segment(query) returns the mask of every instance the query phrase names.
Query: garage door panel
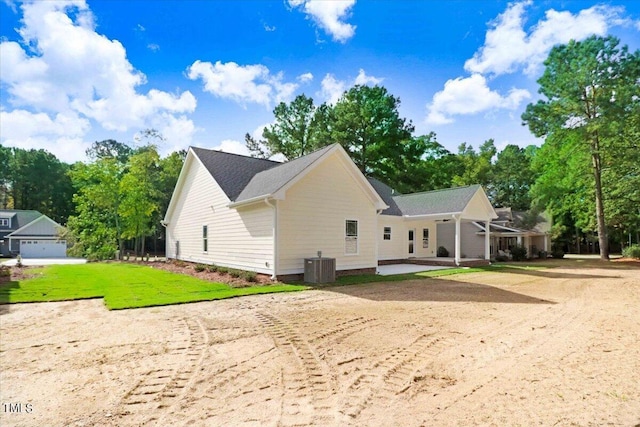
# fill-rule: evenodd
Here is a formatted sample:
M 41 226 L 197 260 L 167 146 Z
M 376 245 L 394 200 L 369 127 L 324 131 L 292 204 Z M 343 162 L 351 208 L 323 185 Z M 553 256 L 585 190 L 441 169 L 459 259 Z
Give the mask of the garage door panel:
M 20 253 L 23 258 L 43 258 L 62 257 L 66 257 L 66 241 L 62 240 L 22 240 L 20 246 Z

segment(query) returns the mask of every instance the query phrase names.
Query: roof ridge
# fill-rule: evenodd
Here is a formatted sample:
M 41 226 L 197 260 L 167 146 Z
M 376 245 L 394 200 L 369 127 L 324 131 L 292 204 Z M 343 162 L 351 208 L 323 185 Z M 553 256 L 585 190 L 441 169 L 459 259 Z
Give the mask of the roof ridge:
M 275 160 L 261 158 L 248 156 L 246 155 L 236 153 L 232 153 L 220 150 L 205 148 L 193 146 L 190 146 L 190 148 L 200 150 L 216 153 L 228 155 L 250 159 L 261 161 L 264 161 L 274 163 L 277 165 L 283 164 L 286 162 L 282 162 Z
M 456 187 L 453 187 L 442 189 L 433 190 L 418 192 L 403 194 L 394 195 L 394 197 L 402 197 L 418 195 L 424 194 L 428 194 L 440 192 L 456 190 L 475 187 L 479 187 L 481 185 L 479 184 L 474 184 L 470 185 Z

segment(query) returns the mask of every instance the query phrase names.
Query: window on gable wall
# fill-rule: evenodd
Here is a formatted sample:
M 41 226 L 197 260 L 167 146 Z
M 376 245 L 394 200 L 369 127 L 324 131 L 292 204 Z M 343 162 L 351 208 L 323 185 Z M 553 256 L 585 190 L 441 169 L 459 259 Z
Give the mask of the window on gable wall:
M 345 225 L 345 254 L 358 254 L 358 220 L 346 220 Z
M 383 236 L 383 240 L 391 240 L 391 227 L 384 227 Z
M 202 227 L 203 241 L 203 250 L 204 252 L 208 252 L 208 227 L 209 226 L 205 225 Z

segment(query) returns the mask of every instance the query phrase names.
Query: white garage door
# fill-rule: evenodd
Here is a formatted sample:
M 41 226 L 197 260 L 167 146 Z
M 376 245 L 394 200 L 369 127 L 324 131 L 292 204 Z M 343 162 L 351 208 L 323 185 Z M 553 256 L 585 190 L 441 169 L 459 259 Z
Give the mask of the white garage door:
M 66 240 L 21 240 L 20 253 L 23 258 L 41 258 L 62 257 L 66 257 Z

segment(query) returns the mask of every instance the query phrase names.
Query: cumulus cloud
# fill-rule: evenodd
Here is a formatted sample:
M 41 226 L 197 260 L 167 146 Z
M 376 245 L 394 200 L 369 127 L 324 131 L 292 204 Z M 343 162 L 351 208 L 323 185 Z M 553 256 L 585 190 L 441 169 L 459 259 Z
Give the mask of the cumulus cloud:
M 340 98 L 345 91 L 355 85 L 374 85 L 378 84 L 384 80 L 383 78 L 379 78 L 372 76 L 368 76 L 364 70 L 360 69 L 356 78 L 350 81 L 338 80 L 333 74 L 327 73 L 321 82 L 321 89 L 318 96 L 330 104 L 335 104 Z
M 227 139 L 222 141 L 221 143 L 216 146 L 212 147 L 212 149 L 230 153 L 238 154 L 247 156 L 251 155 L 244 143 L 236 140 Z
M 308 72 L 303 74 L 302 74 L 297 77 L 297 80 L 302 83 L 307 83 L 313 80 L 314 77 L 312 73 Z
M 326 101 L 330 104 L 335 104 L 346 90 L 347 86 L 346 82 L 336 79 L 333 74 L 326 74 L 321 83 L 321 87 L 320 96 Z
M 242 104 L 247 103 L 254 103 L 261 104 L 268 108 L 271 104 L 289 100 L 299 85 L 292 82 L 283 82 L 283 73 L 272 74 L 266 66 L 259 64 L 242 66 L 234 62 L 223 63 L 218 61 L 214 64 L 197 60 L 187 70 L 188 77 L 192 80 L 201 79 L 204 84 L 204 90 L 221 98 L 230 99 Z
M 494 77 L 505 74 L 521 72 L 531 77 L 539 75 L 544 61 L 553 46 L 566 43 L 573 39 L 581 40 L 593 35 L 606 35 L 612 26 L 632 24 L 630 20 L 623 17 L 624 8 L 598 5 L 582 10 L 576 14 L 566 11 L 547 10 L 543 19 L 528 28 L 525 27 L 527 7 L 532 4 L 532 0 L 510 3 L 505 11 L 489 24 L 484 44 L 464 65 L 465 70 L 471 73 L 470 77 L 448 80 L 443 90 L 436 93 L 427 107 L 428 111 L 426 121 L 432 124 L 444 124 L 453 122 L 453 116 L 463 114 L 473 114 L 498 109 L 516 109 L 522 101 L 531 97 L 530 93 L 523 89 L 511 89 L 508 94 L 504 95 L 490 89 L 485 76 Z
M 458 78 L 446 81 L 443 91 L 438 92 L 434 95 L 432 103 L 428 106 L 427 122 L 431 124 L 445 124 L 453 122 L 452 115 L 474 114 L 499 108 L 514 109 L 518 107 L 522 101 L 532 96 L 528 91 L 521 89 L 512 89 L 505 97 L 488 87 L 485 77 L 479 74 L 474 74 L 467 78 Z
M 465 64 L 465 69 L 470 72 L 499 74 L 510 73 L 522 68 L 526 74 L 532 76 L 538 73 L 551 48 L 555 45 L 568 43 L 571 39 L 582 40 L 591 35 L 606 35 L 610 26 L 620 24 L 621 8 L 599 5 L 584 9 L 576 14 L 566 11 L 547 10 L 542 20 L 528 30 L 523 27 L 526 21 L 526 9 L 532 1 L 509 4 L 506 10 L 490 23 L 490 28 L 487 32 L 484 45 Z
M 22 27 L 17 29 L 22 41 L 0 41 L 0 79 L 8 94 L 7 103 L 1 112 L 3 124 L 2 140 L 8 145 L 23 146 L 31 141 L 65 138 L 67 142 L 83 138 L 95 122 L 107 130 L 124 131 L 148 127 L 159 118 L 193 112 L 196 106 L 196 98 L 188 91 L 174 94 L 153 89 L 144 94 L 136 89 L 147 82 L 145 75 L 133 67 L 126 57 L 126 51 L 122 44 L 96 32 L 93 15 L 84 0 L 71 0 L 62 2 L 41 2 L 25 3 L 20 6 L 23 15 Z M 32 120 L 22 120 L 30 114 Z M 22 45 L 31 47 L 25 50 Z
M 291 7 L 300 9 L 318 26 L 331 36 L 334 41 L 344 43 L 354 35 L 356 26 L 347 23 L 344 21 L 350 17 L 350 12 L 356 1 L 354 0 L 334 0 L 330 1 L 320 0 L 287 0 Z
M 368 76 L 363 69 L 360 69 L 358 75 L 354 81 L 355 85 L 376 85 L 380 83 L 384 80 L 383 78 L 379 78 L 372 76 Z

